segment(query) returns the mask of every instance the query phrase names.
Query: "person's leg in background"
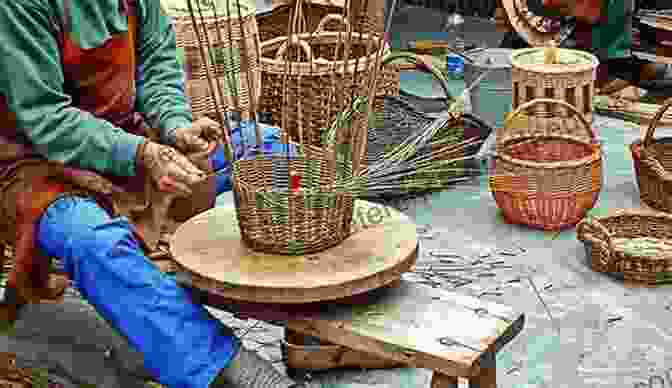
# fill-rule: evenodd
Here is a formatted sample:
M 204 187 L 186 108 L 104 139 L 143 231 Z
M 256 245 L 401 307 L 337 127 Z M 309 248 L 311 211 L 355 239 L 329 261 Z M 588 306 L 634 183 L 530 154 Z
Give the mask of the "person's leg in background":
M 185 290 L 168 275 L 163 273 L 144 255 L 126 218 L 112 218 L 93 199 L 79 196 L 68 196 L 54 202 L 43 215 L 38 226 L 37 247 L 46 255 L 59 258 L 64 261 L 66 271 L 81 294 L 110 325 L 126 337 L 129 343 L 143 355 L 145 368 L 161 383 L 168 387 L 201 388 L 225 386 L 232 383 L 240 388 L 290 388 L 294 383 L 275 370 L 270 364 L 240 347 L 240 341 L 202 306 L 195 304 Z

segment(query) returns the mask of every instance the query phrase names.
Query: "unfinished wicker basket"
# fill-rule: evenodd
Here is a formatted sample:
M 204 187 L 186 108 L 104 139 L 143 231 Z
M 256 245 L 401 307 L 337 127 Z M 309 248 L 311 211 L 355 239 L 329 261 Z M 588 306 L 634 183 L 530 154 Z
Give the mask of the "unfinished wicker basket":
M 365 0 L 361 1 L 355 1 L 351 2 L 350 15 L 358 15 L 353 24 L 354 31 L 366 34 L 373 34 L 381 37 L 385 29 L 385 0 Z M 306 2 L 310 8 L 329 7 L 338 7 L 342 11 L 345 6 L 345 1 L 341 0 L 311 0 Z M 272 4 L 274 9 L 286 6 L 293 6 L 296 0 L 273 0 Z
M 585 218 L 577 227 L 577 238 L 584 243 L 591 267 L 595 271 L 608 273 L 621 277 L 627 281 L 643 282 L 651 285 L 672 280 L 672 219 L 672 215 L 663 213 L 639 209 L 622 209 L 605 216 Z
M 545 48 L 529 48 L 514 51 L 511 57 L 512 71 L 512 108 L 515 109 L 526 102 L 540 98 L 545 98 L 565 101 L 578 110 L 588 122 L 592 123 L 594 84 L 599 61 L 593 54 L 577 50 L 558 49 L 559 64 L 545 64 Z M 546 104 L 537 104 L 534 109 L 524 113 L 530 116 L 537 116 L 535 126 L 544 125 L 552 125 L 553 117 L 567 118 L 574 114 L 563 106 L 553 106 Z M 543 124 L 546 120 L 550 124 Z
M 350 193 L 333 189 L 338 181 L 352 176 L 352 168 L 351 161 L 334 163 L 333 155 L 306 145 L 302 156 L 288 154 L 235 161 L 233 165 L 233 192 L 242 240 L 252 250 L 271 254 L 300 255 L 318 252 L 337 245 L 350 236 L 354 205 L 354 196 Z
M 597 201 L 602 185 L 602 155 L 600 146 L 596 141 L 590 125 L 574 107 L 562 101 L 547 99 L 536 99 L 520 106 L 513 112 L 513 116 L 534 105 L 552 103 L 561 105 L 573 111 L 582 123 L 587 134 L 593 138 L 591 142 L 572 136 L 551 134 L 511 137 L 498 148 L 491 167 L 490 189 L 507 222 L 526 225 L 535 228 L 547 230 L 558 230 L 573 226 L 581 220 Z
M 317 31 L 319 26 L 323 31 L 343 31 L 344 24 L 337 18 L 326 16 L 343 13 L 343 7 L 334 5 L 330 2 L 316 2 L 312 1 L 303 8 L 303 13 L 305 25 L 305 31 Z M 287 27 L 290 19 L 291 7 L 280 5 L 271 12 L 257 17 L 257 21 L 260 34 L 260 40 L 263 42 L 288 35 Z M 379 72 L 379 80 L 377 81 L 374 108 L 375 112 L 383 112 L 384 96 L 398 96 L 400 89 L 400 66 L 394 63 L 384 63 Z M 279 112 L 278 100 L 262 94 L 260 98 L 260 112 Z M 369 30 L 362 28 L 360 23 L 354 27 L 352 31 L 366 34 Z M 280 126 L 280 117 L 271 115 L 271 124 Z
M 209 90 L 206 65 L 211 69 L 211 74 L 222 87 L 224 94 L 224 102 L 218 104 L 230 110 L 242 111 L 243 118 L 248 119 L 250 109 L 257 106 L 261 90 L 261 79 L 259 66 L 260 48 L 259 33 L 254 15 L 231 19 L 218 15 L 218 17 L 203 17 L 204 22 L 199 24 L 199 33 L 202 39 L 206 40 L 203 27 L 208 31 L 209 47 L 215 48 L 216 52 L 211 53 L 216 63 L 203 63 L 200 51 L 198 36 L 190 17 L 181 16 L 173 18 L 178 50 L 183 53 L 183 64 L 185 68 L 185 91 L 190 100 L 192 111 L 195 117 L 207 116 L 211 117 L 216 114 L 216 102 Z M 217 102 L 221 99 L 217 95 Z
M 344 38 L 342 32 L 324 32 L 319 28 L 314 33 L 294 35 L 291 39 L 287 37 L 276 38 L 261 44 L 262 93 L 266 102 L 259 108 L 263 111 L 270 112 L 275 122 L 285 114 L 285 106 L 297 107 L 284 116 L 283 129 L 291 140 L 304 144 L 322 146 L 322 135 L 324 130 L 330 127 L 338 113 L 349 111 L 353 103 L 353 95 L 369 95 L 364 81 L 375 69 L 377 52 L 373 52 L 366 55 L 370 48 L 380 47 L 380 38 L 370 35 L 352 32 L 351 59 L 334 61 L 324 58 L 333 58 L 335 49 Z M 290 76 L 286 76 L 287 61 L 285 57 L 289 46 L 298 47 L 301 55 L 300 61 L 291 60 Z M 364 114 L 356 119 L 354 132 L 366 131 L 368 122 Z M 286 79 L 288 92 L 285 100 L 283 94 L 283 83 Z M 339 18 L 347 24 L 342 15 L 329 15 L 328 18 Z M 299 133 L 304 134 L 301 140 Z
M 668 99 L 659 109 L 650 123 L 643 140 L 635 142 L 630 146 L 637 180 L 639 188 L 641 201 L 647 205 L 657 210 L 672 213 L 672 173 L 672 138 L 668 137 L 658 139 L 654 139 L 655 130 L 664 114 L 672 105 L 672 99 Z

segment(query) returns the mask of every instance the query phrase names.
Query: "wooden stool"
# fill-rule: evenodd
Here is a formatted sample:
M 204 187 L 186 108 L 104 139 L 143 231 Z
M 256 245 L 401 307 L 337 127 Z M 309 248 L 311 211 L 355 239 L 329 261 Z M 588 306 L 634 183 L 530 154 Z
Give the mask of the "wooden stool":
M 414 264 L 417 253 L 416 226 L 405 216 L 391 209 L 382 210 L 385 216 L 379 222 L 362 227 L 340 245 L 315 255 L 303 256 L 276 256 L 251 252 L 241 243 L 234 208 L 217 208 L 193 218 L 178 228 L 171 242 L 171 252 L 177 264 L 176 280 L 189 289 L 196 301 L 232 312 L 240 318 L 253 318 L 281 325 L 289 330 L 288 336 L 301 339 L 295 333 L 340 346 L 340 356 L 362 354 L 399 365 L 434 370 L 432 388 L 457 388 L 458 376 L 469 379 L 471 387 L 496 388 L 495 354 L 523 329 L 524 315 L 508 307 L 452 292 L 432 288 L 398 279 Z M 374 205 L 358 200 L 354 214 L 367 214 Z

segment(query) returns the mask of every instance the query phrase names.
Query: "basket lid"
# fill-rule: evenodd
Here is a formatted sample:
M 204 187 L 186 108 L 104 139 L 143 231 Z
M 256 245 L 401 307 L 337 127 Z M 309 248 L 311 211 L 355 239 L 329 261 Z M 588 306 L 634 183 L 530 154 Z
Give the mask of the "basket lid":
M 541 47 L 539 48 L 531 48 L 514 50 L 511 55 L 511 63 L 513 67 L 521 68 L 532 71 L 541 71 L 551 73 L 555 73 L 576 72 L 588 70 L 595 70 L 600 63 L 596 56 L 584 51 L 558 48 L 558 58 L 560 63 L 554 64 L 544 64 L 545 53 L 544 52 L 546 48 Z
M 230 11 L 227 12 L 227 0 L 194 0 L 194 12 L 200 17 L 197 3 L 200 3 L 200 9 L 204 17 L 214 17 L 215 13 L 219 17 L 224 17 L 228 14 L 234 16 L 238 16 L 239 12 L 238 7 L 238 1 L 240 4 L 240 12 L 241 16 L 248 16 L 256 14 L 256 2 L 253 0 L 228 0 Z M 176 17 L 190 17 L 188 0 L 160 0 L 161 4 L 169 16 Z M 213 12 L 213 2 L 215 6 L 215 12 Z

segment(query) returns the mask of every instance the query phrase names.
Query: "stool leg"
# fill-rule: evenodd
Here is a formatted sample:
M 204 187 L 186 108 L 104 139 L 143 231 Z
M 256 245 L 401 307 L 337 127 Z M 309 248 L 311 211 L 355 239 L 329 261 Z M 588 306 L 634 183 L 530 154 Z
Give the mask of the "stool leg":
M 437 372 L 433 372 L 431 383 L 431 388 L 458 388 L 458 377 L 448 376 Z
M 481 361 L 481 373 L 479 376 L 471 377 L 469 380 L 469 388 L 497 388 L 496 379 L 496 361 L 494 353 L 490 352 L 483 355 Z

